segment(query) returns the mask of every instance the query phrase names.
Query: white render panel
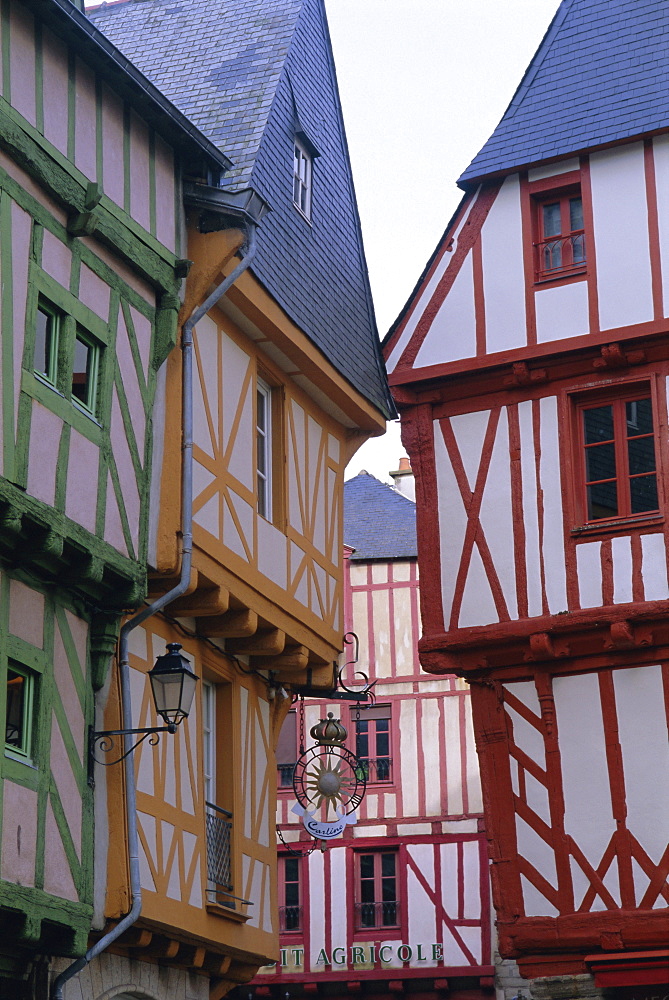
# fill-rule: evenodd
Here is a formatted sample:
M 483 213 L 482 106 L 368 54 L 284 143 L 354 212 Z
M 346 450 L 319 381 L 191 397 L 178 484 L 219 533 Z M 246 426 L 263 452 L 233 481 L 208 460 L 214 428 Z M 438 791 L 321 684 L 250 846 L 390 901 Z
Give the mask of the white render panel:
M 468 794 L 468 812 L 483 813 L 481 781 L 478 756 L 476 751 L 472 713 L 471 698 L 467 696 L 464 700 L 465 717 L 466 753 L 466 775 Z
M 641 536 L 642 550 L 642 575 L 644 587 L 644 597 L 646 601 L 657 600 L 663 600 L 669 597 L 669 588 L 667 582 L 667 575 L 666 554 L 664 537 L 662 533 L 646 534 Z
M 470 413 L 457 415 L 450 418 L 450 422 L 467 478 L 470 489 L 474 491 L 480 465 L 484 441 L 490 417 L 490 410 L 481 410 Z
M 579 161 L 578 157 L 573 157 L 568 159 L 546 164 L 533 168 L 528 171 L 528 179 L 530 183 L 579 169 Z
M 480 919 L 481 911 L 480 870 L 479 845 L 478 841 L 466 841 L 462 843 L 464 871 L 464 919 Z
M 322 916 L 325 911 L 324 880 L 324 854 L 319 851 L 315 851 L 308 858 L 309 872 L 309 905 L 311 954 L 309 957 L 312 969 L 317 971 L 321 969 L 315 963 L 320 950 L 326 948 L 325 933 L 325 923 Z
M 514 528 L 512 504 L 509 451 L 508 411 L 506 407 L 501 410 L 487 478 L 480 510 L 480 521 L 504 597 L 510 618 L 515 620 L 518 616 L 514 548 Z
M 402 701 L 400 708 L 400 750 L 401 784 L 403 795 L 403 811 L 405 816 L 415 816 L 419 814 L 418 790 L 418 783 L 415 778 L 418 773 L 417 746 L 416 701 Z
M 664 315 L 669 315 L 669 135 L 662 135 L 654 138 L 653 143 L 656 185 L 660 256 L 662 276 Z
M 289 509 L 288 513 L 290 525 L 301 534 L 306 534 L 306 511 L 302 513 L 301 500 L 306 494 L 306 440 L 305 413 L 303 409 L 296 401 L 291 400 L 291 419 L 289 423 L 289 445 L 287 474 L 289 487 Z
M 528 611 L 529 617 L 542 615 L 542 595 L 539 524 L 538 515 L 536 473 L 532 408 L 533 404 L 530 400 L 521 402 L 518 406 L 519 425 L 521 445 L 521 466 L 524 528 L 525 532 L 525 554 L 527 583 Z
M 603 330 L 650 321 L 653 317 L 653 310 L 643 144 L 634 143 L 591 154 L 590 164 L 600 323 Z
M 148 858 L 155 859 L 158 858 L 156 840 L 156 818 L 149 814 L 138 811 L 137 815 L 140 828 L 146 841 L 148 852 L 148 856 L 140 837 L 140 849 L 139 856 L 140 878 L 141 887 L 155 893 L 156 887 Z
M 262 516 L 258 515 L 256 519 L 257 525 L 257 547 L 258 569 L 265 576 L 283 589 L 287 588 L 287 540 L 286 536 Z
M 541 718 L 541 708 L 535 684 L 531 681 L 520 681 L 518 682 L 511 682 L 504 685 L 505 689 L 515 696 L 518 700 L 536 716 Z M 532 758 L 538 761 L 540 758 Z M 546 765 L 542 764 L 542 767 Z
M 408 930 L 410 942 L 431 942 L 436 940 L 436 912 L 433 902 L 420 884 L 413 871 L 409 866 L 407 884 Z M 434 887 L 434 848 L 432 844 L 407 845 L 407 852 L 413 860 L 429 886 Z
M 549 826 L 551 825 L 550 806 L 548 792 L 546 786 L 535 779 L 529 771 L 525 771 L 525 786 L 527 806 Z
M 271 830 L 270 829 L 270 812 L 269 808 L 270 798 L 267 790 L 270 786 L 270 781 L 275 779 L 274 759 L 272 756 L 271 767 L 267 749 L 272 743 L 270 720 L 270 704 L 261 697 L 258 701 L 258 711 L 254 714 L 253 718 L 258 720 L 258 724 L 263 733 L 255 733 L 256 762 L 255 781 L 255 808 L 260 814 L 258 841 L 262 846 L 269 847 Z M 269 781 L 265 781 L 270 771 Z
M 514 744 L 532 760 L 544 770 L 546 766 L 544 740 L 541 732 L 532 725 L 507 704 L 505 709 L 513 726 L 513 736 Z M 515 685 L 504 686 L 510 688 Z
M 340 890 L 346 886 L 346 860 L 347 848 L 334 849 L 330 846 L 329 854 L 330 862 L 330 883 L 333 890 L 330 894 L 331 936 L 330 946 L 332 950 L 337 947 L 346 948 L 348 927 L 347 923 L 346 892 Z M 312 961 L 314 964 L 319 954 L 312 944 Z M 313 898 L 310 891 L 310 905 Z
M 554 850 L 551 845 L 540 836 L 520 815 L 516 814 L 516 830 L 519 855 L 528 861 L 531 866 L 555 889 L 557 888 L 557 875 Z M 541 915 L 528 911 L 526 906 L 526 915 Z
M 547 397 L 540 400 L 540 483 L 543 494 L 544 527 L 543 542 L 543 551 L 547 598 L 550 613 L 554 614 L 567 609 L 565 557 L 563 527 L 562 490 L 560 475 L 557 401 L 556 397 Z
M 613 604 L 628 603 L 633 600 L 632 587 L 632 565 L 631 538 L 624 536 L 612 538 L 612 550 L 614 593 Z
M 467 517 L 443 438 L 439 422 L 435 421 L 433 425 L 434 432 L 435 460 L 438 489 L 438 504 L 440 529 L 441 583 L 444 619 L 447 626 L 450 618 L 457 574 L 460 562 L 467 523 Z
M 254 440 L 255 436 L 253 399 L 249 383 L 245 394 L 239 404 L 241 408 L 241 417 L 234 437 L 223 439 L 228 449 L 228 472 L 248 489 L 252 491 L 256 489 L 254 462 Z
M 388 590 L 376 590 L 370 594 L 372 603 L 375 656 L 375 669 L 377 677 L 388 677 L 392 675 L 392 663 L 390 643 L 390 626 L 388 596 Z
M 601 548 L 601 542 L 597 541 L 581 544 L 576 546 L 577 571 L 580 603 L 581 608 L 598 607 L 603 604 L 602 591 Z
M 205 396 L 209 407 L 216 407 L 219 396 L 218 375 L 218 346 L 221 339 L 225 342 L 226 337 L 221 338 L 216 324 L 208 314 L 200 320 L 194 333 L 197 373 L 193 380 L 193 404 L 194 440 L 207 454 L 213 457 L 216 453 L 218 425 L 218 414 L 210 411 L 213 427 L 209 426 L 205 402 Z
M 469 207 L 469 211 L 463 216 L 453 236 L 453 247 L 451 252 L 444 252 L 440 261 L 424 290 L 416 302 L 399 339 L 388 359 L 386 368 L 389 374 L 393 371 L 413 335 L 416 328 L 422 316 L 430 302 L 439 283 L 453 259 L 459 235 L 477 201 L 480 191 L 480 187 L 477 196 L 472 201 Z
M 473 254 L 471 250 L 464 261 L 459 272 L 439 309 L 417 354 L 413 367 L 417 368 L 429 366 L 476 356 L 476 319 L 474 295 L 473 264 Z
M 65 515 L 95 534 L 98 487 L 98 476 L 100 449 L 72 427 L 71 432 L 67 482 L 65 500 Z M 129 493 L 124 499 L 130 508 L 129 515 L 131 537 L 135 537 L 137 530 L 137 521 L 131 517 L 138 506 L 136 479 L 132 470 L 128 471 L 122 463 L 119 472 L 122 484 L 127 485 Z M 113 481 L 108 477 L 109 484 L 108 488 L 113 491 Z M 122 547 L 116 543 L 124 554 L 126 549 L 124 541 Z M 118 448 L 118 437 L 111 439 Z M 115 425 L 116 433 L 120 433 L 119 427 Z M 106 534 L 106 540 L 115 541 Z
M 589 334 L 588 294 L 587 280 L 538 289 L 535 293 L 536 329 L 538 344 L 585 335 Z
M 493 204 L 482 228 L 481 237 L 482 245 L 486 330 L 486 353 L 495 353 L 525 346 L 527 338 L 526 327 L 525 287 L 519 177 L 516 173 L 506 178 Z
M 597 868 L 616 828 L 612 808 L 598 678 L 595 673 L 555 678 L 553 682 L 557 727 L 561 756 L 561 767 L 565 809 L 565 832 L 574 838 L 590 865 Z M 582 898 L 590 884 L 578 867 L 574 865 L 574 885 L 576 908 L 580 905 Z
M 538 916 L 559 916 L 559 912 L 533 884 L 529 881 L 525 875 L 521 873 L 521 882 L 525 911 L 525 915 Z
M 441 721 L 440 704 L 437 699 L 421 699 L 420 704 L 421 726 L 420 724 L 423 757 L 426 762 L 436 761 L 425 769 L 425 815 L 432 815 L 439 816 L 441 812 L 441 779 L 440 770 L 436 762 L 438 758 L 435 751 L 439 744 L 440 731 L 443 724 Z
M 460 696 L 444 698 L 443 703 L 445 740 L 446 744 L 445 783 L 447 798 L 446 808 L 449 815 L 458 815 L 464 812 L 464 800 L 462 784 L 460 730 Z
M 654 863 L 659 864 L 667 845 L 667 830 L 669 826 L 669 795 L 658 791 L 669 783 L 669 744 L 667 738 L 667 720 L 661 666 L 650 666 L 626 668 L 613 671 L 613 675 L 624 776 L 627 811 L 627 826 Z
M 498 623 L 499 617 L 488 578 L 478 548 L 474 545 L 472 552 L 466 581 L 463 594 L 458 627 L 477 626 Z

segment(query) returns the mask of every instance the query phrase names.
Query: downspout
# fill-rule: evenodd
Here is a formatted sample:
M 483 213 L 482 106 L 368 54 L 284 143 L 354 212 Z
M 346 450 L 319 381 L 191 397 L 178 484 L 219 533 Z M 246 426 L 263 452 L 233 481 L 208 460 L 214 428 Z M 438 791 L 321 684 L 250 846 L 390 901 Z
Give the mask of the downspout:
M 238 265 L 216 288 L 201 306 L 195 310 L 183 326 L 182 335 L 183 366 L 182 375 L 183 406 L 182 423 L 182 563 L 180 580 L 174 588 L 140 611 L 121 627 L 119 640 L 119 666 L 123 721 L 129 728 L 132 723 L 132 713 L 129 658 L 129 635 L 133 630 L 186 592 L 190 583 L 192 560 L 193 403 L 193 328 L 223 296 L 252 262 L 256 251 L 256 225 L 248 222 L 249 235 L 246 253 Z M 133 755 L 129 754 L 125 759 L 127 837 L 129 858 L 131 899 L 132 903 L 129 913 L 110 931 L 96 942 L 84 955 L 69 966 L 53 981 L 50 1000 L 63 1000 L 65 984 L 82 970 L 139 919 L 142 904 L 139 859 L 139 845 L 136 809 L 136 792 Z M 126 735 L 124 739 L 124 750 L 129 751 L 132 745 L 132 736 Z

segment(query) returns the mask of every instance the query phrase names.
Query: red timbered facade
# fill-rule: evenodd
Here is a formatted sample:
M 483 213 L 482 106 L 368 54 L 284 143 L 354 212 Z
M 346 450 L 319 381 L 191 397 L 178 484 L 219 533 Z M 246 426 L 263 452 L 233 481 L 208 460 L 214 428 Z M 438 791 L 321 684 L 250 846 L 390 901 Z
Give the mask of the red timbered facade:
M 349 746 L 363 762 L 369 780 L 356 825 L 348 827 L 343 839 L 331 841 L 326 852 L 299 859 L 288 852 L 310 841 L 293 811 L 292 765 L 299 750 L 301 723 L 299 706 L 288 717 L 278 749 L 278 827 L 288 847 L 279 846 L 279 899 L 282 932 L 280 961 L 254 980 L 255 996 L 283 997 L 313 993 L 335 997 L 372 993 L 383 998 L 418 990 L 422 997 L 481 1000 L 493 997 L 494 975 L 488 867 L 477 760 L 474 746 L 468 686 L 454 675 L 431 679 L 421 672 L 418 659 L 419 597 L 413 501 L 364 472 L 345 484 L 344 532 L 346 537 L 345 616 L 347 628 L 355 631 L 360 641 L 358 666 L 375 682 L 373 706 L 358 711 L 352 702 L 305 700 L 304 730 L 310 746 L 309 729 L 329 711 L 342 718 L 349 732 Z M 346 682 L 360 684 L 350 666 Z
M 470 682 L 501 953 L 550 991 L 553 976 L 572 976 L 574 995 L 591 995 L 595 988 L 669 983 L 669 662 L 667 509 L 669 349 L 669 143 L 666 99 L 655 120 L 648 107 L 663 93 L 658 67 L 635 50 L 658 17 L 667 23 L 669 4 L 564 0 L 501 125 L 459 181 L 465 193 L 460 207 L 385 345 L 389 374 L 416 480 L 423 635 L 420 644 L 421 665 L 431 673 L 463 676 Z M 637 85 L 645 94 L 622 127 L 606 82 L 615 78 L 616 94 Z M 563 64 L 586 52 L 597 70 L 585 83 Z M 558 107 L 576 107 L 567 126 L 549 114 Z M 666 68 L 666 46 L 657 62 Z

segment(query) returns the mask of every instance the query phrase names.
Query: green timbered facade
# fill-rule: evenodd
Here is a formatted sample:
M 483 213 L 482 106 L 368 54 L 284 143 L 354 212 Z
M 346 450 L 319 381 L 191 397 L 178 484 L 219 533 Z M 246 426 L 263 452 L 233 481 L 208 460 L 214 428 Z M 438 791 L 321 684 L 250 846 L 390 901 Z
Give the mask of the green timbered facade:
M 181 179 L 226 168 L 227 160 L 189 129 L 179 113 L 127 64 L 70 0 L 0 0 L 0 710 L 5 742 L 0 758 L 0 998 L 39 995 L 32 959 L 36 955 L 79 956 L 85 951 L 93 923 L 103 923 L 104 891 L 94 907 L 94 796 L 89 780 L 88 729 L 94 723 L 96 693 L 104 686 L 123 611 L 139 606 L 145 595 L 153 447 L 154 401 L 167 354 L 175 346 L 183 269 Z

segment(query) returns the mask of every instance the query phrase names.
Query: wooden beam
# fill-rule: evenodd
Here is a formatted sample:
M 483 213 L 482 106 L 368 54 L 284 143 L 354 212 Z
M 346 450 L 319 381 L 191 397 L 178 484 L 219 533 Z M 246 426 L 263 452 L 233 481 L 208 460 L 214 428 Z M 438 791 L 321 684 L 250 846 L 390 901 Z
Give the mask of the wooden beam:
M 215 586 L 204 589 L 198 587 L 194 593 L 176 600 L 169 607 L 169 614 L 174 617 L 182 617 L 223 616 L 228 612 L 230 596 L 228 591 L 221 587 Z
M 258 617 L 256 613 L 248 609 L 237 611 L 229 611 L 223 615 L 198 619 L 197 630 L 200 635 L 210 638 L 241 638 L 253 636 L 258 627 Z
M 267 657 L 275 657 L 283 652 L 286 640 L 285 632 L 279 629 L 270 629 L 265 631 L 259 631 L 247 638 L 240 638 L 228 644 L 230 651 L 239 654 Z

